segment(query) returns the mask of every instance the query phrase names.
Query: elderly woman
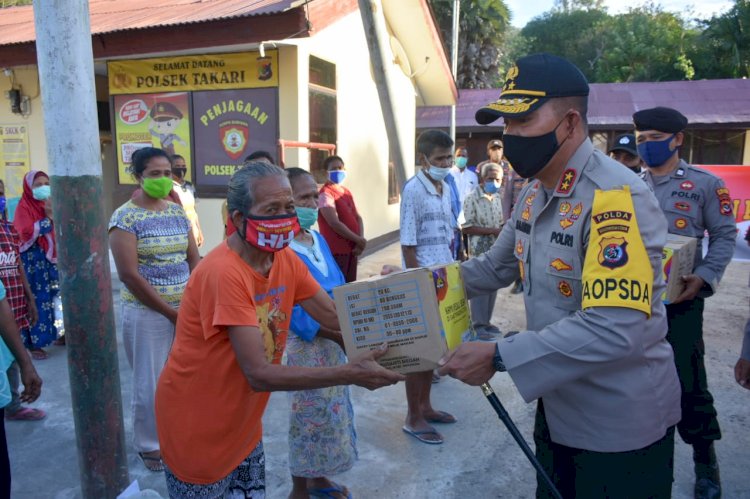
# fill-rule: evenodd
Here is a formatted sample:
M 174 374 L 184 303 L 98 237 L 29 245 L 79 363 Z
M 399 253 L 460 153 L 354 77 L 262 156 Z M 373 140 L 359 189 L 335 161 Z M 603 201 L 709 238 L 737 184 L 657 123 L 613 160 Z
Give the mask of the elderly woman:
M 380 367 L 375 360 L 387 351 L 383 347 L 357 357 L 347 364 L 331 367 L 280 366 L 294 304 L 298 303 L 324 328 L 338 332 L 339 325 L 332 299 L 320 287 L 302 262 L 288 246 L 299 229 L 291 187 L 285 171 L 276 166 L 260 162 L 251 162 L 235 172 L 230 181 L 227 201 L 230 220 L 236 231 L 205 257 L 190 278 L 183 298 L 173 347 L 159 381 L 156 398 L 157 425 L 166 472 L 167 487 L 170 498 L 205 497 L 265 497 L 265 471 L 261 420 L 272 390 L 302 390 L 354 383 L 371 389 L 395 383 L 404 377 Z
M 134 446 L 145 466 L 152 471 L 163 471 L 154 413 L 154 396 L 157 382 L 173 341 L 178 308 L 190 273 L 200 260 L 189 220 L 181 206 L 166 200 L 172 188 L 172 172 L 170 159 L 165 151 L 151 147 L 138 150 L 133 156 L 132 172 L 141 187 L 136 195 L 114 212 L 109 223 L 110 245 L 119 276 L 124 285 L 121 294 L 121 327 L 126 354 L 133 373 L 133 395 L 131 407 L 134 431 Z
M 50 181 L 47 174 L 41 171 L 31 170 L 24 178 L 23 193 L 15 212 L 13 225 L 20 238 L 20 249 L 25 273 L 34 296 L 38 317 L 36 324 L 22 330 L 24 344 L 30 350 L 33 360 L 47 359 L 47 353 L 43 348 L 57 339 L 58 330 L 55 324 L 54 303 L 58 290 L 57 252 L 52 217 Z
M 467 197 L 464 203 L 465 222 L 462 227 L 463 233 L 469 235 L 469 252 L 471 257 L 476 257 L 486 252 L 493 245 L 499 234 L 504 223 L 500 191 L 503 175 L 502 165 L 488 161 L 482 165 L 480 173 L 480 184 Z M 473 325 L 479 339 L 488 340 L 493 339 L 493 334 L 499 334 L 500 330 L 490 323 L 495 303 L 497 292 L 470 299 L 470 306 Z
M 346 499 L 351 496 L 347 488 L 325 477 L 350 470 L 358 457 L 352 405 L 348 386 L 336 386 L 326 388 L 290 392 L 289 397 L 291 404 L 289 438 L 289 460 L 293 486 L 289 499 L 306 499 L 311 496 Z M 314 278 L 331 297 L 333 288 L 344 284 L 345 280 L 324 238 L 311 228 L 318 219 L 318 188 L 313 176 L 307 171 L 300 168 L 287 168 L 287 172 L 292 189 L 295 207 L 301 228 L 290 245 L 307 267 Z M 323 328 L 297 304 L 293 310 L 290 331 L 287 341 L 287 364 L 291 366 L 326 367 L 342 365 L 347 361 L 340 332 Z

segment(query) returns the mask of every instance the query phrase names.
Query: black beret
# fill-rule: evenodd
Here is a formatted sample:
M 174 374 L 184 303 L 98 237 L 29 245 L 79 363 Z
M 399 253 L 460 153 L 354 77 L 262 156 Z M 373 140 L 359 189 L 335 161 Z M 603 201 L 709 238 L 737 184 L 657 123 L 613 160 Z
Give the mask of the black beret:
M 686 128 L 688 121 L 686 117 L 681 113 L 674 109 L 666 107 L 657 107 L 638 111 L 633 114 L 633 118 L 635 129 L 639 131 L 650 130 L 656 130 L 667 133 L 675 133 L 680 132 Z
M 476 112 L 475 119 L 480 124 L 488 124 L 500 117 L 521 117 L 533 111 L 541 106 L 551 98 L 578 96 L 589 96 L 589 88 L 586 78 L 577 67 L 565 59 L 545 53 L 531 55 L 518 59 L 508 71 L 498 100 L 483 107 Z

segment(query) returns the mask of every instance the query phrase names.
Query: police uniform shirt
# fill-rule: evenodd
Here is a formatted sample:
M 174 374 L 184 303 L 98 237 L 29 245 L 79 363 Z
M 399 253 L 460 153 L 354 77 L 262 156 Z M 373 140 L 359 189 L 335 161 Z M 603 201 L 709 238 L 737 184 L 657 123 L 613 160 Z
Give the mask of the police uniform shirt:
M 667 219 L 669 233 L 697 238 L 698 244 L 693 272 L 704 280 L 708 286 L 701 290 L 700 296 L 709 296 L 714 293 L 726 267 L 732 259 L 736 244 L 736 225 L 729 192 L 722 180 L 711 172 L 689 165 L 682 160 L 671 174 L 663 176 L 655 176 L 648 170 L 640 175 L 651 187 Z M 701 249 L 701 242 L 704 236 L 704 231 L 709 231 L 708 251 L 704 259 Z
M 510 220 L 504 227 L 497 241 L 487 253 L 461 264 L 468 298 L 488 293 L 507 286 L 522 276 L 528 330 L 497 342 L 508 372 L 527 403 L 542 396 L 552 442 L 571 447 L 601 452 L 621 452 L 642 448 L 663 437 L 667 429 L 680 420 L 680 391 L 671 348 L 665 339 L 667 328 L 665 308 L 658 298 L 665 288 L 661 273 L 661 253 L 666 237 L 666 222 L 651 191 L 634 173 L 595 149 L 587 138 L 571 159 L 556 188 L 547 193 L 538 180 L 531 180 L 521 193 Z M 595 306 L 582 310 L 582 271 L 587 250 L 595 190 L 623 189 L 623 185 L 630 185 L 635 217 L 645 251 L 641 262 L 650 262 L 650 269 L 641 269 L 642 274 L 653 278 L 650 319 L 644 312 L 625 307 Z M 625 290 L 617 289 L 629 300 L 642 300 L 644 290 L 625 285 Z

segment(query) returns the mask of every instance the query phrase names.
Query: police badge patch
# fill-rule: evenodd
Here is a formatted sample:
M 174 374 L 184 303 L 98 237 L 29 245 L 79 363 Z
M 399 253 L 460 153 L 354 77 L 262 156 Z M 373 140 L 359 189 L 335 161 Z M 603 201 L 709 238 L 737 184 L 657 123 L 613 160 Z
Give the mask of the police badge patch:
M 599 263 L 603 266 L 612 269 L 620 267 L 628 263 L 627 242 L 624 238 L 610 237 L 605 237 L 600 240 L 599 243 L 601 250 L 598 257 Z

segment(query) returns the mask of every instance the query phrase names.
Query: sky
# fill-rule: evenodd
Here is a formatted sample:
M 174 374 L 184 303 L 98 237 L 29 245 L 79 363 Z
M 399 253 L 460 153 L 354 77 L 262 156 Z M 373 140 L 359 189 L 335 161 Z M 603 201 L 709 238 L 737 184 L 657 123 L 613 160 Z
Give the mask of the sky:
M 713 14 L 721 13 L 727 10 L 735 3 L 731 0 L 655 0 L 654 3 L 661 6 L 665 11 L 685 13 L 691 10 L 695 14 L 689 17 L 709 18 Z M 554 4 L 554 0 L 505 0 L 512 13 L 512 25 L 516 27 L 521 28 L 534 17 L 539 15 L 551 9 Z M 627 11 L 631 7 L 637 7 L 647 2 L 641 0 L 627 2 L 620 0 L 603 0 L 610 14 L 615 14 Z

